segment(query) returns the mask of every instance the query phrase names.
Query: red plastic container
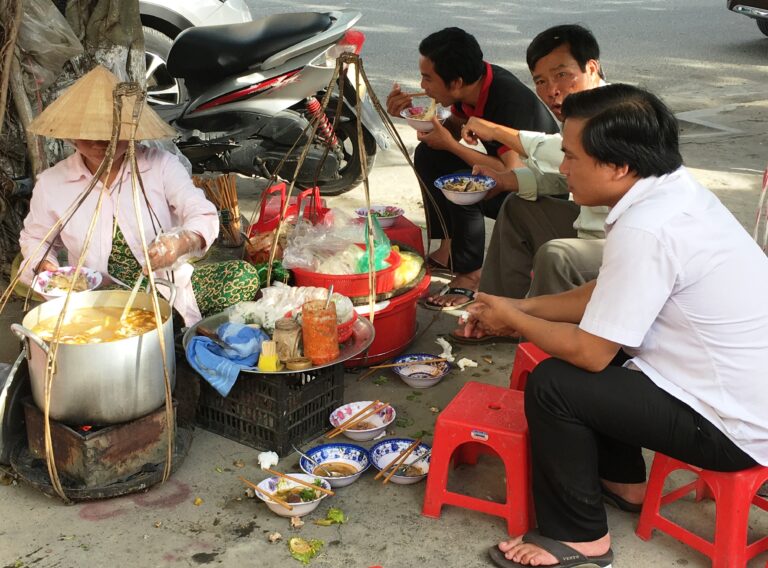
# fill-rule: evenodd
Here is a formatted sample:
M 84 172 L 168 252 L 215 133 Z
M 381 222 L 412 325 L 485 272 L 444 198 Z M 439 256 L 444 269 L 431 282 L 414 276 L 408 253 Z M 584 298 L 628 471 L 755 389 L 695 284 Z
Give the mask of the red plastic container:
M 319 273 L 297 268 L 292 268 L 295 286 L 311 286 L 328 288 L 333 283 L 334 292 L 350 297 L 365 296 L 369 295 L 369 282 L 367 273 L 347 275 L 336 275 Z M 376 272 L 376 294 L 386 293 L 394 289 L 395 281 L 395 272 L 401 261 L 400 255 L 394 249 L 386 259 L 390 266 Z
M 384 361 L 402 352 L 414 338 L 416 334 L 416 318 L 418 301 L 426 292 L 430 283 L 430 277 L 427 273 L 421 281 L 412 290 L 386 301 L 386 305 L 381 309 L 376 311 L 374 319 L 375 338 L 368 351 L 353 358 L 344 363 L 345 367 L 352 367 L 367 366 Z M 362 313 L 359 317 L 367 317 L 367 313 Z M 366 306 L 358 306 L 359 309 Z
M 285 204 L 286 196 L 286 184 L 282 182 L 267 188 L 261 202 L 259 220 L 253 224 L 248 232 L 248 236 L 252 237 L 258 233 L 267 232 L 276 228 L 279 223 L 280 214 Z M 331 209 L 326 207 L 325 201 L 321 198 L 319 188 L 315 187 L 302 191 L 296 196 L 291 196 L 286 213 L 286 220 L 293 223 L 297 217 L 304 200 L 309 199 L 309 206 L 304 207 L 303 216 L 314 224 L 319 224 L 331 219 Z

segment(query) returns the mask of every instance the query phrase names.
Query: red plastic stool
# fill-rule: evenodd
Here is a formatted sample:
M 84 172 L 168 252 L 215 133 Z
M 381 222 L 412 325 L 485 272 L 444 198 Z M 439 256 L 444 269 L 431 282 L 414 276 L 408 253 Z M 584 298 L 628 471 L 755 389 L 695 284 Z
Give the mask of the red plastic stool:
M 705 470 L 685 463 L 656 452 L 651 471 L 644 503 L 636 533 L 642 540 L 649 540 L 653 529 L 658 529 L 710 557 L 714 568 L 731 568 L 745 566 L 748 560 L 768 549 L 768 536 L 747 545 L 747 529 L 751 504 L 768 511 L 768 500 L 756 494 L 762 483 L 768 480 L 768 467 L 758 466 L 741 471 L 728 473 Z M 715 536 L 714 542 L 706 540 L 664 517 L 660 513 L 661 506 L 675 501 L 695 490 L 697 502 L 707 496 L 712 496 L 716 502 Z M 672 472 L 680 469 L 691 471 L 698 475 L 698 479 L 664 495 L 663 488 L 666 477 Z
M 429 517 L 439 518 L 443 504 L 452 505 L 502 517 L 507 520 L 508 531 L 510 535 L 524 534 L 530 528 L 532 517 L 530 510 L 529 453 L 527 424 L 524 413 L 522 392 L 476 382 L 467 382 L 437 419 L 422 514 Z M 504 463 L 506 482 L 506 503 L 498 503 L 452 492 L 447 490 L 449 467 L 453 456 L 454 467 L 462 463 L 475 463 L 479 452 L 488 450 L 495 452 Z
M 535 367 L 544 360 L 552 357 L 532 343 L 528 342 L 523 342 L 518 345 L 513 365 L 513 369 L 510 378 L 509 388 L 516 390 L 524 390 L 527 383 L 528 377 Z

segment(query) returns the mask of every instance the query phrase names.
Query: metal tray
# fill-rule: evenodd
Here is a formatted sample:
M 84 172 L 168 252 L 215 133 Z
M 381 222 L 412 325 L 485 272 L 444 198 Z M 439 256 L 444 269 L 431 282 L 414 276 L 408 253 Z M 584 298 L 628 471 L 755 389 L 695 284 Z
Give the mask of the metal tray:
M 340 344 L 340 356 L 325 365 L 313 366 L 300 372 L 305 372 L 330 366 L 347 361 L 368 349 L 373 342 L 375 335 L 375 328 L 368 318 L 358 317 L 352 329 L 353 333 L 349 340 Z M 185 353 L 189 342 L 196 334 L 197 327 L 201 326 L 215 331 L 219 325 L 229 322 L 227 314 L 222 312 L 203 319 L 189 328 L 185 333 L 182 340 Z M 266 372 L 254 367 L 249 368 L 245 367 L 240 372 L 256 374 L 293 374 L 299 371 L 285 370 L 273 372 Z

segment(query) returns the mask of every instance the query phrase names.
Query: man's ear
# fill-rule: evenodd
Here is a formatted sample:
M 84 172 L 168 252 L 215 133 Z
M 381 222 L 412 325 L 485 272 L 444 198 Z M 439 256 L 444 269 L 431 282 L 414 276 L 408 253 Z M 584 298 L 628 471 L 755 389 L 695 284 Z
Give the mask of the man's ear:
M 463 79 L 460 77 L 451 81 L 449 85 L 448 86 L 450 91 L 457 91 L 464 87 L 465 85 Z
M 599 60 L 591 59 L 586 62 L 585 71 L 590 75 L 595 75 L 599 76 L 601 68 Z
M 613 170 L 613 174 L 612 176 L 614 181 L 619 181 L 624 179 L 632 174 L 631 170 L 627 164 L 622 165 L 612 165 Z

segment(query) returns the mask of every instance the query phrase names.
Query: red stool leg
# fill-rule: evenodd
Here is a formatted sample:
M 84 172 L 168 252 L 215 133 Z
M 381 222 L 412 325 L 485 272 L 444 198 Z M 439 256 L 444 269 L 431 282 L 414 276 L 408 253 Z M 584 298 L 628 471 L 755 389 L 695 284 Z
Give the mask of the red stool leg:
M 746 565 L 748 559 L 746 554 L 747 540 L 747 527 L 749 516 L 749 510 L 752 498 L 750 494 L 747 480 L 740 473 L 732 474 L 705 473 L 710 483 L 714 485 L 713 489 L 716 505 L 715 536 L 712 563 L 712 568 L 727 568 Z
M 425 494 L 422 511 L 423 516 L 439 518 L 441 513 L 441 509 L 445 501 L 450 463 L 455 447 L 449 434 L 441 432 L 439 422 L 435 434 L 428 475 L 427 476 Z M 440 439 L 444 443 L 438 443 Z
M 635 532 L 640 539 L 647 540 L 651 538 L 653 529 L 659 514 L 664 486 L 664 482 L 669 472 L 668 467 L 670 463 L 670 458 L 662 454 L 657 453 L 654 458 L 652 465 L 642 509 L 639 521 Z
M 530 373 L 542 361 L 551 356 L 532 343 L 528 342 L 523 342 L 518 345 L 513 365 L 513 369 L 510 378 L 509 388 L 515 390 L 524 390 Z

